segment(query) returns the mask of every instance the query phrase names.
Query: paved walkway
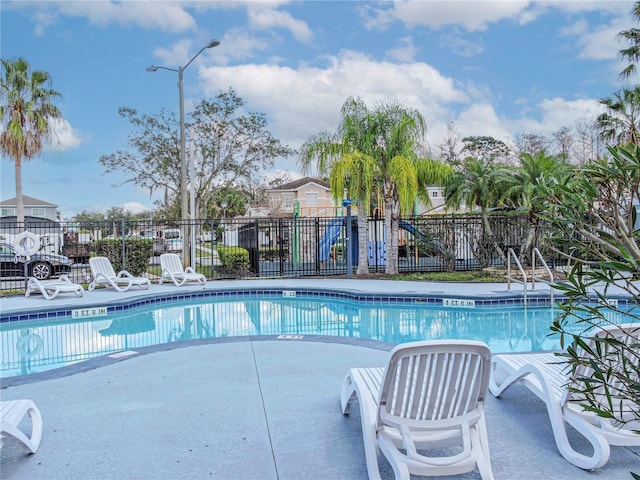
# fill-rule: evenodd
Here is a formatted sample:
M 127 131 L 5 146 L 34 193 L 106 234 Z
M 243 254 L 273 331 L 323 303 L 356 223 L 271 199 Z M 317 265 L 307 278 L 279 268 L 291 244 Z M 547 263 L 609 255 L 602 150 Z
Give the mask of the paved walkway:
M 298 340 L 256 337 L 212 342 L 183 348 L 168 345 L 154 353 L 132 355 L 109 365 L 69 375 L 0 389 L 2 400 L 32 398 L 45 418 L 42 444 L 36 455 L 27 455 L 17 442 L 6 441 L 0 455 L 0 470 L 2 479 L 205 479 L 244 480 L 367 479 L 358 407 L 347 418 L 340 414 L 340 385 L 347 370 L 354 366 L 383 366 L 388 356 L 389 344 L 309 336 Z M 613 448 L 609 463 L 595 472 L 584 472 L 565 461 L 556 450 L 544 405 L 520 386 L 512 388 L 501 401 L 488 395 L 486 407 L 493 470 L 496 479 L 586 479 L 629 480 L 631 470 L 640 471 L 640 449 Z M 491 295 L 506 291 L 504 284 L 472 285 L 412 282 L 328 280 L 269 281 L 269 284 L 310 288 L 310 284 L 367 291 L 423 291 Z M 14 297 L 1 300 L 1 311 L 60 306 L 67 302 L 78 305 L 73 297 L 60 297 L 52 302 Z M 113 297 L 122 300 L 125 296 L 106 291 L 87 292 L 81 301 L 86 305 Z M 243 288 L 257 281 L 208 283 L 207 288 Z M 392 471 L 381 456 L 382 478 L 393 478 Z M 477 472 L 446 478 L 479 479 Z M 154 291 L 173 288 L 154 285 Z

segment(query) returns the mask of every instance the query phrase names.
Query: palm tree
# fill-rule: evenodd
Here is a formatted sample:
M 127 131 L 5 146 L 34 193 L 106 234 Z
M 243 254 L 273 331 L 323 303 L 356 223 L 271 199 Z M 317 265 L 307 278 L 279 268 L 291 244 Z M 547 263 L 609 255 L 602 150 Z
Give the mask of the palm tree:
M 359 141 L 354 129 L 355 119 L 349 118 L 349 114 L 343 105 L 341 122 L 337 132 L 333 133 L 325 131 L 317 133 L 308 139 L 301 147 L 299 163 L 302 171 L 306 173 L 315 159 L 317 171 L 330 177 L 330 188 L 335 202 L 339 204 L 346 192 L 351 199 L 355 200 L 358 207 L 357 212 L 358 234 L 358 265 L 356 275 L 368 273 L 367 231 L 368 225 L 369 203 L 374 176 L 375 164 L 370 156 L 364 154 L 358 149 Z
M 45 86 L 50 83 L 50 77 L 48 73 L 40 70 L 31 71 L 29 63 L 23 57 L 14 61 L 2 59 L 3 76 L 0 82 L 0 116 L 2 120 L 2 132 L 0 136 L 0 148 L 3 153 L 14 160 L 15 166 L 17 217 L 18 226 L 24 226 L 24 207 L 21 168 L 23 159 L 30 160 L 41 153 L 45 144 L 52 137 L 54 120 L 61 117 L 61 112 L 51 101 L 56 97 L 61 97 L 58 92 Z
M 572 170 L 570 165 L 562 158 L 547 155 L 545 151 L 540 151 L 534 155 L 527 153 L 522 154 L 520 158 L 520 166 L 516 169 L 511 171 L 502 179 L 503 191 L 502 197 L 516 207 L 527 208 L 528 214 L 529 230 L 524 244 L 521 250 L 521 256 L 527 255 L 532 248 L 534 242 L 538 235 L 540 216 L 544 210 L 544 204 L 547 199 L 546 186 L 555 181 L 561 182 Z
M 423 139 L 426 129 L 424 118 L 417 110 L 406 107 L 396 101 L 389 101 L 380 105 L 370 114 L 369 125 L 369 136 L 371 140 L 369 147 L 369 154 L 376 159 L 383 187 L 387 264 L 386 262 L 385 274 L 398 274 L 398 244 L 400 215 L 410 212 L 414 205 L 416 198 L 422 198 L 428 205 L 430 201 L 426 193 L 426 185 L 443 182 L 450 169 L 440 162 L 418 158 L 416 151 Z
M 620 145 L 628 143 L 639 144 L 640 142 L 639 118 L 640 114 L 640 87 L 636 87 L 632 89 L 624 88 L 614 94 L 613 98 L 605 98 L 600 100 L 600 103 L 606 107 L 607 111 L 598 116 L 596 120 L 596 125 L 600 131 L 599 135 L 603 140 L 615 142 Z
M 501 181 L 505 176 L 506 168 L 489 160 L 483 160 L 472 157 L 468 157 L 463 160 L 462 167 L 451 176 L 445 186 L 446 198 L 446 203 L 448 207 L 460 208 L 462 204 L 470 208 L 479 207 L 481 212 L 483 235 L 485 242 L 490 242 L 502 258 L 507 258 L 495 239 L 493 231 L 488 218 L 488 210 L 493 206 L 497 206 L 499 202 L 501 189 Z
M 624 68 L 620 75 L 623 78 L 628 78 L 636 72 L 636 68 L 635 64 L 640 60 L 640 30 L 637 28 L 632 28 L 628 30 L 622 31 L 617 36 L 630 45 L 628 47 L 620 50 L 619 54 L 622 59 L 630 62 L 628 66 Z M 636 1 L 633 6 L 632 13 L 633 18 L 637 21 L 640 21 L 640 2 Z
M 375 181 L 382 183 L 385 208 L 385 227 L 387 258 L 385 273 L 392 274 L 398 273 L 398 236 L 399 214 L 410 211 L 416 199 L 421 196 L 429 201 L 424 193 L 426 185 L 435 183 L 445 176 L 446 167 L 438 162 L 417 159 L 415 149 L 425 133 L 424 119 L 417 110 L 409 109 L 394 101 L 384 102 L 371 111 L 360 98 L 349 97 L 341 109 L 342 118 L 337 133 L 322 132 L 311 137 L 302 147 L 300 161 L 304 172 L 315 159 L 318 171 L 325 173 L 332 171 L 332 162 L 344 162 L 334 167 L 334 179 L 340 170 L 344 178 L 359 183 L 352 189 L 344 183 L 348 191 L 356 193 L 359 206 L 368 213 L 370 191 L 361 185 L 373 185 Z M 359 265 L 366 265 L 366 235 L 360 235 L 359 251 L 365 258 L 359 257 Z M 359 232 L 366 232 L 362 219 L 367 217 L 364 213 L 359 217 Z M 360 154 L 364 157 L 355 157 L 350 160 L 342 158 L 349 154 Z M 366 167 L 364 163 L 353 162 L 354 158 L 367 158 Z M 362 170 L 346 172 L 348 165 Z M 366 182 L 363 178 L 354 179 L 362 175 L 372 175 Z M 369 158 L 375 162 L 375 170 L 369 167 Z

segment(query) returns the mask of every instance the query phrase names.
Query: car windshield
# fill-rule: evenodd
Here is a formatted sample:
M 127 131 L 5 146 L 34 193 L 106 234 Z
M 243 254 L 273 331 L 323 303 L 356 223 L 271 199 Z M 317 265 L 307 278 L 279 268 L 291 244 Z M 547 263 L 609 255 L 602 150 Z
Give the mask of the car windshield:
M 168 239 L 176 239 L 180 238 L 180 232 L 178 231 L 166 231 L 165 234 L 165 238 Z
M 7 244 L 3 244 L 1 245 L 0 246 L 0 253 L 2 254 L 6 254 L 15 255 L 15 251 L 13 247 Z

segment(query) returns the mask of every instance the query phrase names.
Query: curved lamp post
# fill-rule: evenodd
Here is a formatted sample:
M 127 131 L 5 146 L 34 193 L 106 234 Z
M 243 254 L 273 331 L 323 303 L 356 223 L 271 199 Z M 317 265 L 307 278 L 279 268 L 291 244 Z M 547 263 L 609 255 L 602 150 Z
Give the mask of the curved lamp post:
M 188 192 L 187 187 L 187 169 L 185 147 L 185 136 L 184 103 L 183 84 L 183 71 L 206 49 L 213 48 L 220 45 L 220 40 L 212 39 L 203 47 L 183 66 L 177 68 L 173 68 L 151 65 L 145 69 L 150 72 L 155 72 L 160 69 L 172 71 L 178 73 L 179 103 L 180 146 L 181 184 L 181 214 L 183 237 L 183 262 L 185 267 L 189 266 L 195 259 L 190 259 L 189 249 L 190 239 L 189 231 L 186 227 L 187 220 L 194 221 L 195 212 L 192 210 L 188 216 L 188 203 L 189 195 L 195 199 L 194 194 L 193 178 Z

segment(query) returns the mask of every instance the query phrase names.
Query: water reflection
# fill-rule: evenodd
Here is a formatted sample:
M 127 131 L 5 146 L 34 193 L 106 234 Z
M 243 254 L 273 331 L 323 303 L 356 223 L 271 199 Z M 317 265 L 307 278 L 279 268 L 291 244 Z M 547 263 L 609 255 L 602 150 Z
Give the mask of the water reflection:
M 348 302 L 343 300 L 300 297 L 296 298 L 252 297 L 246 300 L 239 297 L 198 303 L 167 304 L 158 309 L 142 308 L 122 314 L 88 320 L 59 319 L 48 322 L 5 323 L 0 326 L 0 345 L 2 349 L 2 362 L 0 373 L 5 377 L 33 373 L 124 350 L 133 350 L 140 347 L 186 340 L 234 336 L 285 334 L 308 335 L 331 335 L 399 343 L 417 340 L 451 338 L 480 340 L 488 344 L 494 353 L 554 349 L 558 348 L 557 340 L 547 335 L 555 313 L 552 309 L 477 308 L 471 309 L 435 308 L 419 303 L 404 305 Z

